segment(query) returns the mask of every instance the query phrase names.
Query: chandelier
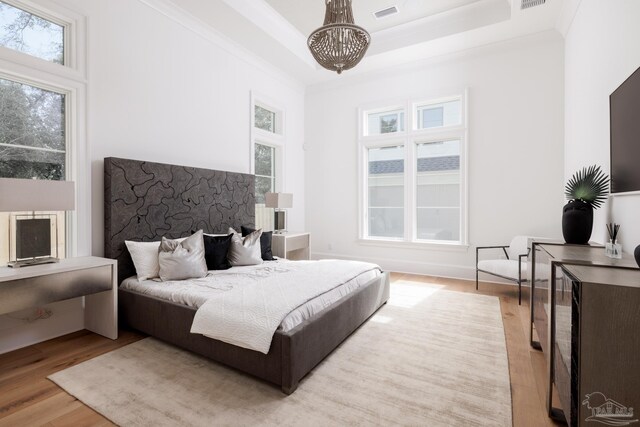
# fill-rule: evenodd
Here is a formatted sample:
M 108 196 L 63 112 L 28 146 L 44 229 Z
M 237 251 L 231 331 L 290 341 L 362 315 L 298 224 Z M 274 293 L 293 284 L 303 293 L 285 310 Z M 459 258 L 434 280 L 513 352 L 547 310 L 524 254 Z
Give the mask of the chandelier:
M 308 39 L 308 46 L 313 56 L 320 65 L 328 70 L 335 71 L 339 74 L 356 66 L 364 56 L 369 46 L 371 38 L 368 32 L 361 27 L 354 24 L 351 0 L 325 0 L 326 10 L 324 25 L 313 32 Z

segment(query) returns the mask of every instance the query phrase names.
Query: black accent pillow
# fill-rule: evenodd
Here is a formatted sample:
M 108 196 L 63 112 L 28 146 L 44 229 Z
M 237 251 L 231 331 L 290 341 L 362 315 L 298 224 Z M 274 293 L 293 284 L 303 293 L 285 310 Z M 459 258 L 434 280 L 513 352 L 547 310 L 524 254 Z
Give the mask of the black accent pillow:
M 267 232 L 263 231 L 260 239 L 261 251 L 261 256 L 264 261 L 274 261 L 272 250 L 272 231 Z M 255 231 L 255 229 L 243 226 L 241 226 L 242 237 L 244 237 L 250 234 Z
M 208 270 L 225 270 L 231 268 L 231 265 L 227 258 L 227 255 L 232 241 L 233 233 L 225 236 L 212 236 L 204 235 L 205 260 L 207 265 Z

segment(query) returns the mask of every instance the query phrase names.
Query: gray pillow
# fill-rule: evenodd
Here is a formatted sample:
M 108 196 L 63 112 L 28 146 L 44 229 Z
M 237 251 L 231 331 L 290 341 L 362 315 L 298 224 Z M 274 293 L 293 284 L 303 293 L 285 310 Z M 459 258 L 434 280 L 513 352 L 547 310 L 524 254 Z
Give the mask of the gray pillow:
M 183 280 L 193 278 L 201 278 L 206 276 L 208 272 L 205 257 L 203 235 L 203 231 L 199 230 L 191 236 L 183 240 L 171 240 L 163 237 L 160 244 L 158 257 L 159 263 L 159 275 L 162 281 Z
M 229 228 L 229 233 L 233 233 L 231 243 L 228 254 L 228 259 L 232 266 L 236 266 L 257 265 L 263 263 L 261 252 L 260 238 L 262 234 L 262 230 L 257 230 L 244 237 L 244 238 L 232 228 Z

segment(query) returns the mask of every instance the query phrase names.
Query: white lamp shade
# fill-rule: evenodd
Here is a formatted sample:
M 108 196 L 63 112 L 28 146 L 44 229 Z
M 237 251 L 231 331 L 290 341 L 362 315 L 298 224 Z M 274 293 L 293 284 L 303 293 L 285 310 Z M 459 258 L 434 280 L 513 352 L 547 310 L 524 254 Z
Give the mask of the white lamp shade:
M 293 193 L 265 193 L 265 206 L 269 208 L 273 208 L 284 209 L 293 207 Z
M 4 212 L 27 211 L 66 211 L 75 209 L 75 187 L 74 182 L 70 181 L 36 180 L 28 179 L 0 178 L 0 211 Z

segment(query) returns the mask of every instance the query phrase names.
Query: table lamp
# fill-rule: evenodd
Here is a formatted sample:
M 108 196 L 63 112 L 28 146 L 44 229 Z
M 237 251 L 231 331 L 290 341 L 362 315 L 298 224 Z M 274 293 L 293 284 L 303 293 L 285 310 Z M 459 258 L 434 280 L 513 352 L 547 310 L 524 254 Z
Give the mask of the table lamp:
M 289 193 L 265 193 L 265 206 L 269 208 L 274 208 L 274 231 L 276 234 L 280 234 L 286 231 L 286 208 L 292 208 L 293 204 L 293 194 Z
M 0 212 L 10 212 L 31 211 L 31 215 L 15 215 L 15 236 L 13 236 L 11 224 L 9 220 L 9 245 L 11 254 L 12 244 L 15 244 L 15 258 L 7 265 L 14 268 L 33 265 L 58 262 L 58 228 L 56 223 L 54 235 L 52 238 L 51 225 L 51 215 L 43 214 L 36 214 L 36 211 L 66 211 L 75 209 L 75 187 L 73 181 L 64 181 L 0 178 Z M 52 239 L 55 243 L 55 254 L 51 254 Z

